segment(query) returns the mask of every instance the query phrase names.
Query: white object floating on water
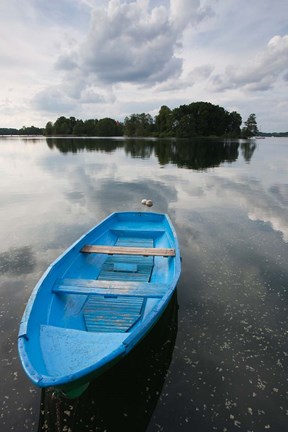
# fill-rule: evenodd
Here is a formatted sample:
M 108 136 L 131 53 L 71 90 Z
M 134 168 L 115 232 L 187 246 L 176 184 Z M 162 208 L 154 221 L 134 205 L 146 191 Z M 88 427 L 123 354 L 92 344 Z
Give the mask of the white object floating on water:
M 145 205 L 149 207 L 152 207 L 153 205 L 153 204 L 152 200 L 143 199 L 141 202 L 141 204 Z

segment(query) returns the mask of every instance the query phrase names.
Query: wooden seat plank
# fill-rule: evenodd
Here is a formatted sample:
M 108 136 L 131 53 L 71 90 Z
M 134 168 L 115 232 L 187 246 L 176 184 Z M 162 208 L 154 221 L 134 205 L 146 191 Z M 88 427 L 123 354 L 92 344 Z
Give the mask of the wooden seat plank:
M 86 253 L 97 253 L 108 254 L 131 255 L 155 256 L 171 257 L 175 256 L 175 249 L 169 248 L 156 248 L 134 247 L 111 246 L 89 245 L 85 245 L 81 250 L 81 252 Z
M 63 279 L 56 282 L 52 290 L 55 293 L 78 294 L 88 295 L 123 296 L 148 297 L 153 297 L 158 298 L 163 296 L 167 290 L 167 286 L 165 284 L 157 283 L 135 282 L 122 281 L 100 280 L 72 279 Z

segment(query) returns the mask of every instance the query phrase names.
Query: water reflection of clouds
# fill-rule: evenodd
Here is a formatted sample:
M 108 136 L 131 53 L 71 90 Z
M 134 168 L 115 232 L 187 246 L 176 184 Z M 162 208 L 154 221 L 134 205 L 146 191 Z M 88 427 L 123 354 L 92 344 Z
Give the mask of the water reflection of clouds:
M 259 220 L 269 223 L 274 230 L 282 233 L 284 241 L 288 241 L 287 213 L 288 190 L 286 185 L 279 183 L 273 186 L 269 182 L 270 170 L 275 171 L 272 165 L 264 178 L 260 174 L 260 168 L 256 166 L 254 177 L 247 176 L 246 167 L 241 163 L 237 169 L 231 170 L 229 166 L 211 170 L 204 175 L 200 172 L 183 169 L 175 171 L 174 166 L 166 165 L 162 171 L 151 157 L 149 162 L 138 164 L 136 159 L 132 164 L 124 158 L 121 152 L 114 154 L 113 179 L 106 177 L 105 183 L 93 169 L 93 165 L 85 168 L 86 178 L 82 183 L 86 190 L 85 195 L 101 202 L 107 213 L 117 208 L 121 209 L 126 206 L 137 205 L 140 197 L 148 197 L 154 200 L 157 211 L 168 211 L 172 216 L 176 209 L 189 209 L 221 207 L 226 208 L 239 208 L 245 211 L 251 220 Z M 100 181 L 96 192 L 92 179 Z M 282 175 L 278 172 L 278 181 L 283 180 Z
M 55 157 L 52 153 L 47 153 L 47 145 L 25 143 L 18 141 L 8 141 L 6 145 L 2 143 L 0 163 L 1 181 L 0 229 L 1 243 L 0 249 L 1 255 L 2 272 L 13 274 L 15 278 L 29 270 L 40 276 L 50 262 L 54 260 L 74 238 L 73 233 L 78 236 L 83 233 L 83 224 L 86 228 L 85 221 L 72 211 L 67 199 L 63 200 L 63 196 L 77 193 L 71 189 L 70 179 L 73 174 L 75 166 L 67 160 L 63 161 L 59 154 Z
M 34 270 L 35 266 L 35 257 L 32 249 L 27 246 L 23 246 L 25 247 L 13 248 L 4 252 L 0 253 L 0 274 L 6 274 L 14 276 L 25 275 L 30 273 Z
M 270 185 L 268 179 L 275 167 L 271 163 L 266 177 L 260 176 L 261 165 L 254 164 L 255 178 L 247 177 L 245 165 L 238 161 L 232 169 L 227 165 L 211 169 L 205 173 L 185 168 L 177 169 L 168 163 L 160 171 L 157 157 L 152 155 L 147 159 L 130 159 L 122 148 L 116 149 L 112 155 L 104 151 L 83 151 L 77 154 L 69 153 L 63 157 L 57 152 L 47 152 L 44 145 L 33 145 L 33 153 L 20 147 L 16 152 L 7 151 L 7 159 L 3 165 L 10 167 L 12 162 L 17 170 L 18 182 L 12 183 L 6 179 L 7 192 L 2 198 L 10 207 L 14 200 L 18 208 L 17 215 L 11 215 L 12 221 L 17 222 L 18 217 L 27 218 L 27 209 L 35 205 L 35 211 L 29 213 L 30 222 L 27 226 L 26 235 L 33 226 L 33 237 L 37 237 L 37 227 L 42 230 L 45 225 L 50 236 L 56 237 L 56 225 L 62 228 L 60 221 L 65 218 L 66 231 L 69 224 L 78 227 L 77 232 L 95 223 L 107 214 L 115 210 L 140 209 L 139 204 L 142 198 L 151 198 L 155 203 L 153 210 L 173 213 L 177 210 L 222 207 L 239 207 L 246 210 L 251 219 L 269 222 L 274 229 L 283 233 L 284 240 L 288 238 L 286 219 L 287 197 L 287 186 L 281 183 L 281 175 L 277 177 L 278 184 Z M 27 177 L 27 162 L 30 166 Z M 26 190 L 31 194 L 27 198 Z M 6 169 L 7 176 L 11 169 Z M 38 185 L 36 190 L 32 183 Z M 51 219 L 55 222 L 52 228 Z M 18 205 L 22 200 L 23 206 Z M 261 178 L 261 182 L 254 179 Z
M 10 243 L 22 246 L 29 243 L 41 248 L 42 239 L 45 231 L 45 245 L 54 244 L 54 249 L 51 253 L 51 258 L 55 257 L 56 250 L 60 249 L 63 244 L 60 240 L 66 232 L 66 241 L 73 229 L 79 234 L 110 212 L 117 210 L 138 209 L 137 206 L 143 197 L 152 198 L 158 205 L 156 210 L 167 211 L 169 201 L 176 200 L 175 191 L 171 193 L 168 185 L 157 178 L 158 165 L 156 160 L 147 161 L 131 159 L 121 149 L 111 154 L 103 152 L 82 152 L 75 155 L 70 153 L 64 157 L 57 152 L 47 152 L 46 146 L 33 146 L 33 152 L 20 144 L 14 154 L 9 147 L 3 161 L 1 201 L 4 205 L 1 210 L 4 221 L 10 221 L 14 228 L 12 235 L 8 231 L 4 223 L 1 227 L 2 250 L 8 250 Z M 11 170 L 12 162 L 14 166 L 13 177 Z M 13 211 L 14 205 L 18 212 Z M 23 220 L 25 227 L 23 231 Z
M 288 207 L 288 184 L 276 185 L 278 184 L 271 186 L 270 191 L 280 204 L 284 206 Z
M 239 208 L 246 211 L 251 220 L 261 220 L 270 223 L 274 230 L 282 232 L 284 240 L 288 240 L 287 216 L 288 188 L 282 181 L 281 173 L 277 173 L 277 184 L 269 184 L 269 176 L 275 173 L 274 164 L 270 164 L 266 177 L 260 174 L 262 168 L 258 153 L 254 167 L 255 178 L 247 177 L 247 166 L 238 161 L 232 169 L 227 165 L 211 169 L 205 173 L 185 168 L 177 169 L 169 163 L 159 170 L 158 157 L 152 155 L 147 159 L 130 159 L 122 148 L 116 149 L 112 155 L 104 151 L 82 152 L 75 154 L 69 153 L 63 156 L 56 152 L 48 152 L 43 140 L 43 145 L 33 145 L 33 153 L 28 146 L 17 148 L 16 152 L 7 147 L 3 165 L 4 171 L 2 202 L 9 207 L 17 206 L 17 213 L 11 212 L 10 221 L 17 226 L 20 218 L 27 221 L 25 229 L 13 234 L 20 246 L 26 245 L 29 236 L 32 243 L 38 246 L 43 235 L 43 228 L 50 241 L 45 244 L 51 246 L 51 257 L 73 240 L 85 230 L 113 211 L 130 209 L 142 210 L 140 203 L 142 198 L 151 198 L 154 202 L 153 210 L 167 212 L 181 223 L 180 210 L 194 211 L 218 207 L 227 208 Z M 11 181 L 11 163 L 17 171 L 16 181 Z M 2 225 L 3 239 L 7 238 L 7 248 L 11 241 Z M 5 241 L 1 244 L 5 251 Z M 29 163 L 29 175 L 26 171 Z
M 226 179 L 215 178 L 215 183 L 218 184 L 218 188 L 225 197 L 229 197 L 229 202 L 238 203 L 242 208 L 246 210 L 249 218 L 254 221 L 258 220 L 270 224 L 273 230 L 281 232 L 282 235 L 285 242 L 288 242 L 288 229 L 287 220 L 288 216 L 287 201 L 283 192 L 287 193 L 287 185 L 278 186 L 278 191 L 282 189 L 282 194 L 275 194 L 274 187 L 267 189 L 266 190 L 262 182 L 254 180 L 249 181 L 249 179 L 239 177 L 237 182 Z
M 269 210 L 266 215 L 263 210 L 260 210 L 257 214 L 258 209 L 257 209 L 253 211 L 255 212 L 249 214 L 249 219 L 253 221 L 262 221 L 270 224 L 274 231 L 277 231 L 281 233 L 285 242 L 288 243 L 288 235 L 287 218 L 287 214 L 286 217 L 286 221 L 283 220 L 284 218 L 279 217 L 271 215 Z
M 178 199 L 175 188 L 159 177 L 159 167 L 156 159 L 152 157 L 148 160 L 133 159 L 133 164 L 121 148 L 112 154 L 101 152 L 82 152 L 75 155 L 70 153 L 63 156 L 53 152 L 47 152 L 47 147 L 43 145 L 33 146 L 33 152 L 28 148 L 20 145 L 15 153 L 8 148 L 5 156 L 0 163 L 6 170 L 3 178 L 1 198 L 2 204 L 2 215 L 0 212 L 0 231 L 2 240 L 1 248 L 4 252 L 9 250 L 11 244 L 18 244 L 20 248 L 29 244 L 37 253 L 37 262 L 50 263 L 68 245 L 89 228 L 111 212 L 118 210 L 144 210 L 140 203 L 141 199 L 145 197 L 153 199 L 156 211 L 168 211 L 169 203 Z M 22 228 L 11 233 L 7 229 L 7 219 L 14 226 Z M 11 177 L 12 171 L 11 164 L 15 167 L 15 175 Z M 43 236 L 46 249 L 43 251 L 42 242 Z M 17 212 L 13 211 L 13 207 L 17 208 Z
M 84 211 L 89 215 L 89 218 L 96 213 L 101 218 L 114 211 L 124 211 L 129 209 L 136 210 L 142 210 L 140 202 L 142 198 L 148 198 L 153 200 L 156 208 L 167 213 L 169 207 L 169 203 L 177 200 L 177 190 L 159 179 L 155 173 L 151 169 L 151 178 L 147 179 L 147 170 L 139 174 L 139 168 L 129 169 L 128 164 L 115 164 L 112 178 L 108 176 L 103 176 L 101 172 L 95 172 L 92 164 L 75 170 L 71 179 L 74 188 L 81 187 L 81 199 L 78 201 L 78 194 L 73 194 L 73 198 L 71 201 L 71 194 L 69 193 L 70 206 L 74 207 L 74 200 L 79 205 L 85 207 Z
M 269 177 L 269 171 L 263 179 L 259 174 L 259 178 L 247 176 L 247 173 L 242 169 L 235 169 L 233 173 L 229 168 L 224 167 L 219 170 L 211 171 L 204 176 L 197 172 L 192 175 L 187 176 L 187 173 L 178 170 L 177 175 L 178 181 L 175 182 L 178 200 L 174 205 L 179 210 L 189 209 L 194 210 L 206 209 L 223 208 L 230 209 L 237 208 L 241 211 L 246 213 L 250 220 L 269 223 L 273 230 L 281 233 L 285 242 L 288 242 L 288 186 L 284 183 L 280 183 L 281 179 L 283 182 L 283 177 L 278 171 L 278 184 L 271 184 Z

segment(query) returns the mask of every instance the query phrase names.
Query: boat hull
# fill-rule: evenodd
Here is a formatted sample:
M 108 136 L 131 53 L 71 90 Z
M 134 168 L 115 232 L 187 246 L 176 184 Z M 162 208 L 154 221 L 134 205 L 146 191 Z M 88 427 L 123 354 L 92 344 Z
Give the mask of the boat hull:
M 175 231 L 167 215 L 147 212 L 122 212 L 112 214 L 82 237 L 68 249 L 49 267 L 36 286 L 29 300 L 20 325 L 18 340 L 18 350 L 24 370 L 35 385 L 43 388 L 54 387 L 69 397 L 77 397 L 84 391 L 90 381 L 101 374 L 123 358 L 135 345 L 139 343 L 158 321 L 168 304 L 175 289 L 180 273 L 180 253 Z

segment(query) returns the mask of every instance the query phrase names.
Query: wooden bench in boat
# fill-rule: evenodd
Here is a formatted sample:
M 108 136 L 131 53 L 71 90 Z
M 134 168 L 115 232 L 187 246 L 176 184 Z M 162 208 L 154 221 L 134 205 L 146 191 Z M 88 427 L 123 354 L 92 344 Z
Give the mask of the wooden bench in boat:
M 122 296 L 146 297 L 157 298 L 161 297 L 167 292 L 167 285 L 159 283 L 138 282 L 124 281 L 98 280 L 82 279 L 59 279 L 54 285 L 52 289 L 53 293 L 78 294 L 89 295 Z
M 152 256 L 156 256 L 171 257 L 175 256 L 175 249 L 169 248 L 155 248 L 135 247 L 113 246 L 88 245 L 87 245 L 81 248 L 81 252 L 86 253 L 99 253 L 113 255 L 113 254 L 126 255 L 135 255 Z

